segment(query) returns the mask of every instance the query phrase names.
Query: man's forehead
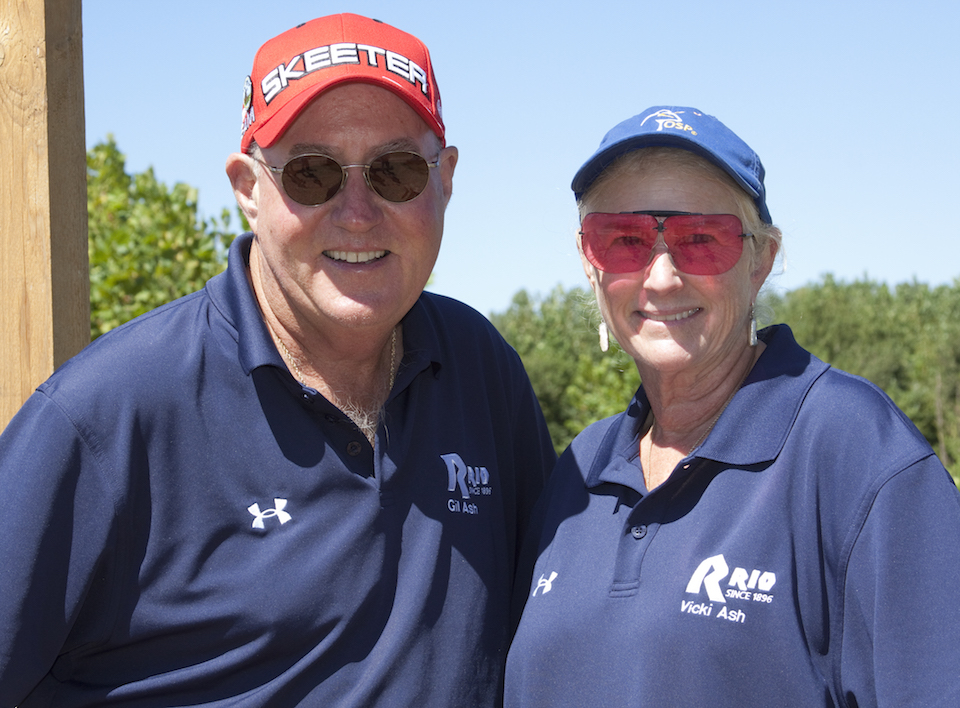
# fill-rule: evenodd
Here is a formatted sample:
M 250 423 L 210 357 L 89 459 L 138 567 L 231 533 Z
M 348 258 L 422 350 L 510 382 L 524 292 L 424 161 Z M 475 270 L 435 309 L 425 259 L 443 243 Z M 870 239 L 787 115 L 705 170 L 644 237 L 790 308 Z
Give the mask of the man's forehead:
M 422 144 L 413 138 L 404 136 L 382 142 L 372 143 L 364 149 L 372 158 L 390 152 L 402 151 L 417 152 L 423 149 Z M 301 141 L 290 146 L 288 150 L 289 155 L 320 154 L 332 157 L 340 157 L 344 150 L 343 146 L 333 142 L 326 142 L 322 140 L 315 141 Z M 427 130 L 428 136 L 432 136 L 428 128 Z

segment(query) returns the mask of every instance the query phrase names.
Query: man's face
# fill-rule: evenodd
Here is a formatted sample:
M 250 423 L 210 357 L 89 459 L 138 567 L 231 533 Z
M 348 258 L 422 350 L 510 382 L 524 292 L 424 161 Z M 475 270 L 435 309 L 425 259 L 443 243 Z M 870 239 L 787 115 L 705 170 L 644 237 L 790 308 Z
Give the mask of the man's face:
M 303 330 L 334 331 L 338 326 L 382 328 L 395 325 L 416 301 L 431 274 L 441 243 L 444 211 L 450 197 L 457 154 L 455 147 L 441 150 L 439 140 L 408 104 L 389 91 L 373 85 L 356 83 L 331 89 L 312 102 L 274 145 L 262 150 L 265 163 L 281 167 L 290 159 L 304 153 L 322 153 L 343 164 L 367 164 L 385 152 L 404 150 L 418 153 L 431 162 L 440 156 L 440 165 L 430 170 L 430 179 L 423 193 L 407 203 L 389 203 L 366 185 L 362 168 L 350 168 L 342 190 L 321 206 L 305 206 L 292 201 L 283 190 L 279 175 L 261 168 L 254 191 L 254 211 L 247 215 L 258 242 L 262 291 L 274 313 Z

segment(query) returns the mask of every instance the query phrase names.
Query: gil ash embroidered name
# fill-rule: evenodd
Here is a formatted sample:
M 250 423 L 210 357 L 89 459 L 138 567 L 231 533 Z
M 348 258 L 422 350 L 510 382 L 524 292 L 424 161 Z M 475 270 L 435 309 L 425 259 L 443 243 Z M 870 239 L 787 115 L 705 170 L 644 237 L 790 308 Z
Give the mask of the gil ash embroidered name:
M 264 76 L 261 83 L 261 89 L 267 105 L 286 88 L 291 80 L 298 80 L 316 71 L 344 64 L 364 64 L 371 67 L 378 67 L 381 62 L 384 69 L 404 79 L 415 86 L 419 83 L 423 95 L 428 95 L 428 85 L 426 71 L 413 61 L 402 55 L 383 48 L 363 44 L 349 43 L 338 43 L 315 48 L 294 57 L 285 64 L 281 64 Z

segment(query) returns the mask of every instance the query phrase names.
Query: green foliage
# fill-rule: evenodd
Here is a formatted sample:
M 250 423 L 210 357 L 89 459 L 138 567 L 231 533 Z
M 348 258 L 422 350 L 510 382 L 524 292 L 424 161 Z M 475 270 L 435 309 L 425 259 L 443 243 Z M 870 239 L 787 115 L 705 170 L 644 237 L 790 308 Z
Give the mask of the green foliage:
M 202 287 L 207 280 L 225 267 L 226 250 L 235 235 L 227 232 L 230 216 L 226 209 L 219 219 L 201 220 L 198 215 L 196 189 L 178 182 L 171 189 L 156 180 L 152 169 L 132 175 L 126 173 L 124 157 L 112 137 L 88 151 L 87 159 L 89 248 L 91 288 L 91 337 L 96 337 L 138 315 Z
M 948 469 L 956 470 L 960 456 L 960 279 L 952 286 L 931 287 L 916 282 L 890 287 L 868 281 L 842 283 L 827 275 L 822 281 L 781 295 L 765 295 L 760 309 L 775 313 L 771 321 L 789 323 L 801 345 L 836 367 L 871 380 L 887 392 L 925 436 Z M 577 433 L 592 422 L 624 410 L 640 381 L 633 361 L 611 340 L 610 352 L 600 353 L 597 336 L 598 312 L 591 293 L 578 287 L 565 292 L 560 287 L 538 301 L 520 290 L 507 311 L 490 318 L 523 359 L 539 399 L 557 450 L 561 452 Z
M 867 378 L 882 388 L 917 426 L 959 483 L 958 464 L 960 460 L 960 279 L 951 286 L 930 287 L 918 282 L 900 284 L 893 288 L 867 280 L 843 283 L 828 275 L 821 282 L 797 289 L 782 296 L 769 296 L 765 303 L 775 312 L 775 320 L 790 324 L 799 343 L 820 358 L 838 368 Z
M 640 385 L 640 377 L 634 361 L 611 339 L 609 351 L 604 355 L 595 344 L 597 356 L 581 354 L 573 376 L 564 393 L 569 417 L 564 420 L 564 428 L 568 437 L 563 441 L 564 446 L 586 427 L 593 422 L 622 412 Z
M 556 449 L 559 453 L 588 424 L 624 409 L 639 384 L 639 377 L 632 361 L 611 341 L 610 351 L 605 354 L 600 351 L 597 330 L 600 318 L 592 293 L 580 287 L 565 291 L 559 286 L 544 298 L 532 299 L 525 290 L 515 294 L 511 305 L 505 313 L 492 315 L 491 321 L 520 354 L 540 402 Z

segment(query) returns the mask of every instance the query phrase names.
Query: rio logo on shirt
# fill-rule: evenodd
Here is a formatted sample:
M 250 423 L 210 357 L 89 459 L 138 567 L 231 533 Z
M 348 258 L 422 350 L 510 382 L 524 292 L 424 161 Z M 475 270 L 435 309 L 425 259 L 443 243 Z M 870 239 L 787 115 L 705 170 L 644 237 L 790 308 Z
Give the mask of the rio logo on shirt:
M 490 473 L 486 467 L 467 465 L 457 452 L 440 455 L 445 464 L 447 473 L 447 492 L 459 492 L 460 499 L 452 498 L 448 500 L 447 506 L 449 511 L 457 513 L 463 513 L 475 515 L 479 513 L 479 509 L 476 503 L 470 500 L 476 497 L 490 496 L 493 492 L 490 483 Z
M 706 592 L 709 603 L 686 600 L 681 601 L 681 612 L 688 614 L 711 617 L 714 607 L 713 603 L 726 604 L 727 599 L 744 600 L 769 604 L 773 602 L 773 596 L 770 592 L 776 583 L 776 574 L 770 571 L 750 570 L 736 566 L 732 573 L 723 555 L 719 554 L 702 561 L 691 577 L 686 588 L 686 593 L 700 595 L 702 591 Z M 735 610 L 724 607 L 717 613 L 717 618 L 742 623 L 747 619 L 743 610 Z M 723 580 L 727 580 L 725 589 L 720 586 Z

